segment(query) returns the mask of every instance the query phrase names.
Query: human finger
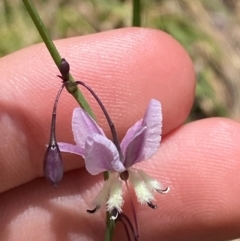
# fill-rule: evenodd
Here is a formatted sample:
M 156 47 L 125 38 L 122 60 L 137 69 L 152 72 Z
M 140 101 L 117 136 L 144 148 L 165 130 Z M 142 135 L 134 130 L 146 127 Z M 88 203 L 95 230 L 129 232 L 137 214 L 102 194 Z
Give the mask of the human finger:
M 215 118 L 195 122 L 185 125 L 164 138 L 158 153 L 151 160 L 141 163 L 137 168 L 143 168 L 145 172 L 171 188 L 167 195 L 155 194 L 157 209 L 153 210 L 146 205 L 141 205 L 133 198 L 138 221 L 139 233 L 141 240 L 200 240 L 222 241 L 236 238 L 240 236 L 239 230 L 240 212 L 238 207 L 240 195 L 240 181 L 239 174 L 240 164 L 239 160 L 240 152 L 239 148 L 240 138 L 240 124 L 231 120 Z M 0 199 L 0 210 L 2 217 L 0 221 L 2 229 L 0 238 L 4 240 L 25 240 L 29 236 L 36 239 L 44 232 L 43 240 L 77 240 L 81 238 L 85 240 L 98 240 L 104 238 L 105 224 L 104 207 L 92 215 L 86 212 L 91 202 L 101 188 L 102 176 L 91 176 L 83 168 L 76 171 L 65 173 L 64 182 L 56 189 L 46 185 L 43 179 L 36 180 L 1 194 Z M 124 212 L 132 219 L 131 205 L 127 195 L 125 195 Z M 114 235 L 117 240 L 122 240 L 124 236 L 124 231 L 119 223 Z
M 77 79 L 83 80 L 93 88 L 102 100 L 114 122 L 121 138 L 128 127 L 141 118 L 150 99 L 155 98 L 160 100 L 163 106 L 164 126 L 163 131 L 165 135 L 185 121 L 190 110 L 194 96 L 195 78 L 192 64 L 188 56 L 181 46 L 171 37 L 163 32 L 149 29 L 128 28 L 81 37 L 56 41 L 56 45 L 62 56 L 66 58 L 70 64 L 73 76 Z M 24 49 L 0 60 L 0 68 L 2 80 L 2 92 L 0 97 L 1 111 L 0 133 L 2 137 L 0 148 L 0 162 L 2 173 L 0 177 L 0 192 L 31 180 L 43 174 L 42 165 L 45 149 L 49 136 L 52 107 L 57 90 L 61 84 L 57 77 L 58 72 L 45 47 L 41 44 Z M 73 141 L 71 130 L 71 116 L 73 107 L 78 105 L 70 95 L 63 94 L 59 104 L 57 123 L 57 135 L 58 141 Z M 108 131 L 109 129 L 103 116 L 95 101 L 90 97 L 89 93 L 84 92 L 92 105 L 100 124 Z M 85 165 L 82 161 L 78 161 L 71 156 L 64 156 L 65 171 Z
M 157 155 L 148 163 L 142 163 L 143 168 L 157 179 L 165 184 L 170 186 L 171 190 L 167 195 L 156 195 L 157 210 L 150 210 L 145 207 L 140 207 L 138 211 L 143 236 L 153 240 L 209 240 L 214 241 L 229 240 L 240 237 L 239 225 L 240 219 L 240 211 L 239 207 L 240 193 L 240 179 L 239 175 L 240 167 L 240 124 L 229 119 L 217 118 L 213 118 L 194 122 L 186 125 L 180 128 L 168 136 L 164 139 Z M 148 222 L 152 218 L 154 222 Z

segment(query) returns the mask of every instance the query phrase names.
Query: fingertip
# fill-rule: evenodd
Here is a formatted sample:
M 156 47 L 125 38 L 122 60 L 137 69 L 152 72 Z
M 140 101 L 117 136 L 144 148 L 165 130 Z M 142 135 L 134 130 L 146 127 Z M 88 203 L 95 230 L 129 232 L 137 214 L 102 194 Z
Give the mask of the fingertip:
M 161 196 L 156 194 L 156 199 L 161 204 L 161 208 L 156 216 L 158 221 L 154 228 L 151 224 L 152 233 L 157 233 L 158 229 L 160 237 L 167 237 L 175 239 L 181 234 L 184 241 L 188 236 L 193 240 L 230 240 L 239 235 L 239 229 L 236 224 L 240 222 L 240 212 L 238 206 L 240 195 L 240 178 L 239 176 L 240 164 L 239 158 L 240 154 L 240 124 L 232 120 L 224 118 L 211 118 L 190 123 L 169 134 L 163 141 L 158 153 L 145 167 L 146 170 L 163 183 L 170 186 L 171 190 L 167 195 Z M 141 211 L 146 219 L 149 215 L 149 213 Z M 170 231 L 175 229 L 175 234 Z M 159 227 L 158 223 L 164 225 Z
M 85 36 L 55 41 L 56 46 L 63 57 L 70 63 L 71 72 L 76 79 L 80 79 L 89 84 L 103 102 L 116 126 L 119 136 L 123 137 L 127 129 L 138 120 L 142 118 L 150 99 L 154 98 L 161 101 L 163 108 L 163 130 L 164 134 L 168 133 L 184 122 L 190 110 L 193 100 L 195 83 L 193 67 L 190 59 L 186 52 L 171 36 L 157 30 L 138 28 L 126 28 Z M 3 157 L 1 162 L 7 163 L 6 168 L 7 177 L 3 175 L 2 179 L 8 180 L 12 177 L 12 181 L 6 181 L 1 190 L 20 184 L 42 174 L 42 163 L 44 155 L 44 146 L 48 142 L 50 127 L 50 120 L 54 99 L 60 84 L 59 80 L 56 76 L 59 72 L 43 44 L 38 44 L 10 55 L 0 60 L 0 70 L 2 74 L 4 92 L 1 96 L 2 110 L 2 115 L 10 116 L 16 132 L 20 134 L 22 138 L 18 139 L 10 138 L 5 144 L 8 148 L 0 148 Z M 57 135 L 58 141 L 73 142 L 73 137 L 71 131 L 71 118 L 73 107 L 78 106 L 72 96 L 63 93 L 59 103 L 57 129 Z M 101 126 L 110 133 L 107 123 L 96 102 L 89 93 L 83 90 L 93 109 Z M 79 163 L 72 163 L 65 161 L 65 170 L 79 167 Z M 18 144 L 20 156 L 13 149 Z M 9 114 L 8 106 L 13 106 Z M 24 169 L 22 165 L 22 158 L 24 162 Z M 19 113 L 18 117 L 13 113 Z
M 188 54 L 178 42 L 169 35 L 164 32 L 157 30 L 141 28 L 127 28 L 104 32 L 96 38 L 96 35 L 87 36 L 82 39 L 74 38 L 69 51 L 74 52 L 79 54 L 70 55 L 73 74 L 77 79 L 80 78 L 91 85 L 105 104 L 119 131 L 123 135 L 128 127 L 136 121 L 141 118 L 150 99 L 155 98 L 161 101 L 163 106 L 163 133 L 166 134 L 184 122 L 188 116 L 192 106 L 194 98 L 196 81 L 194 68 L 191 60 Z M 99 116 L 101 112 L 96 106 L 95 100 L 91 104 Z M 100 117 L 100 124 L 105 123 L 102 117 Z M 89 38 L 94 40 L 92 44 L 89 44 Z

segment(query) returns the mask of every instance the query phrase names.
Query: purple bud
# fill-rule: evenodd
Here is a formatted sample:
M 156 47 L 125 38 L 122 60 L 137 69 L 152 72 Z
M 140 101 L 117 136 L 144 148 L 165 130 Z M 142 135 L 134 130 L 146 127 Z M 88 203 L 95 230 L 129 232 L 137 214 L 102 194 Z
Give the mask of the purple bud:
M 60 150 L 56 142 L 51 142 L 53 143 L 50 143 L 46 151 L 45 157 L 44 160 L 44 174 L 45 178 L 49 181 L 56 187 L 58 183 L 62 180 L 63 176 L 63 163 Z
M 68 81 L 69 77 L 70 66 L 68 62 L 63 58 L 63 60 L 62 58 L 59 66 L 59 70 L 62 76 L 61 77 L 65 83 L 65 81 Z

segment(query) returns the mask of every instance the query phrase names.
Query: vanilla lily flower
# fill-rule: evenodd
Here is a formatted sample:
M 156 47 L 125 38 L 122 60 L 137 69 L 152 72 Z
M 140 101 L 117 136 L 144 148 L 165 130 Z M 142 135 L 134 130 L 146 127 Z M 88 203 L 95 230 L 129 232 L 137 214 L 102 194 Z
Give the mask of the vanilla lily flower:
M 153 192 L 156 191 L 160 193 L 167 193 L 169 188 L 164 189 L 160 182 L 147 175 L 144 171 L 136 169 L 132 166 L 139 162 L 150 159 L 158 150 L 161 141 L 162 123 L 162 111 L 161 104 L 158 100 L 152 99 L 149 104 L 143 119 L 136 122 L 127 132 L 120 145 L 120 150 L 118 150 L 115 144 L 107 138 L 103 131 L 91 117 L 82 108 L 76 108 L 73 113 L 72 122 L 72 127 L 74 138 L 76 145 L 65 143 L 59 143 L 59 147 L 62 152 L 74 153 L 82 156 L 85 161 L 87 171 L 92 175 L 96 175 L 105 171 L 109 172 L 109 179 L 105 182 L 103 187 L 93 202 L 95 208 L 88 212 L 94 212 L 102 206 L 107 204 L 107 210 L 111 212 L 116 209 L 120 214 L 123 204 L 122 181 L 130 181 L 135 191 L 138 201 L 142 204 L 146 203 L 152 208 L 157 208 L 152 202 L 154 199 Z

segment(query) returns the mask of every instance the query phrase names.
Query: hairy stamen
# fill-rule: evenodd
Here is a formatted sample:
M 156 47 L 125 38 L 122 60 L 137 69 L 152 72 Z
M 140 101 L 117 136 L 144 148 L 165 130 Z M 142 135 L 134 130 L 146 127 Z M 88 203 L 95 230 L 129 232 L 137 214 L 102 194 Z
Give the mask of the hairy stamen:
M 151 201 L 147 202 L 148 206 L 152 208 L 152 209 L 156 209 L 157 207 L 157 205 L 155 205 L 151 202 L 149 202 Z
M 164 189 L 160 190 L 162 189 L 157 189 L 156 191 L 162 194 L 165 194 L 169 192 L 170 191 L 170 187 L 165 188 L 167 189 Z
M 94 209 L 90 210 L 85 210 L 89 213 L 95 213 L 100 207 L 100 205 L 97 205 Z

